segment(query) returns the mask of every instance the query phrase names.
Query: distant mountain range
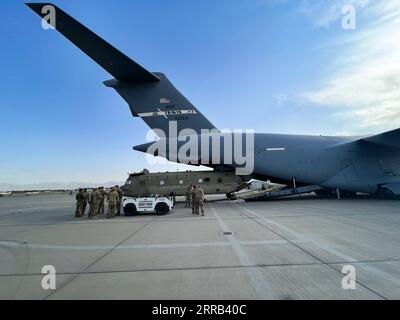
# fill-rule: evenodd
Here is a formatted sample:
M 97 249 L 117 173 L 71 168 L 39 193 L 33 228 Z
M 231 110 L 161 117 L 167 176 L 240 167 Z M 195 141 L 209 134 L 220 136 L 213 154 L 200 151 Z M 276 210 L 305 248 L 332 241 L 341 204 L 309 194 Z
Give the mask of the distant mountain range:
M 16 184 L 0 183 L 0 192 L 15 191 L 30 191 L 53 190 L 71 190 L 81 188 L 92 188 L 96 187 L 103 186 L 107 188 L 117 185 L 122 185 L 126 182 L 116 181 L 108 181 L 110 182 L 98 183 L 100 184 L 92 183 L 79 183 L 75 182 L 67 183 L 44 183 L 32 184 L 20 185 Z

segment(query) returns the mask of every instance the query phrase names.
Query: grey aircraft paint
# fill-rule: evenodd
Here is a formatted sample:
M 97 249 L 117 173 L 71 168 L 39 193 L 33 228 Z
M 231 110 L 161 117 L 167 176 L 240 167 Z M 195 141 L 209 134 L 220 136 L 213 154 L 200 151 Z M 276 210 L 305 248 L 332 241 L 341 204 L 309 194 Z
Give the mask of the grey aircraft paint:
M 400 194 L 400 128 L 392 131 L 369 137 L 335 137 L 269 134 L 255 134 L 254 163 L 254 177 L 261 179 L 268 178 L 275 182 L 291 183 L 294 179 L 298 185 L 317 185 L 328 188 L 357 192 L 375 193 L 381 191 Z M 198 136 L 202 129 L 216 129 L 214 125 L 199 112 L 169 81 L 164 74 L 149 72 L 54 5 L 56 12 L 56 29 L 107 71 L 115 78 L 104 82 L 106 86 L 114 88 L 128 103 L 133 115 L 141 117 L 151 129 L 163 129 L 167 134 L 170 121 L 177 121 L 178 132 L 184 129 L 193 129 Z M 52 5 L 47 3 L 32 3 L 27 5 L 42 17 L 47 15 L 41 11 L 44 5 Z M 150 143 L 134 147 L 137 151 L 146 152 Z M 234 167 L 238 165 L 228 165 L 221 159 L 223 165 Z M 216 167 L 211 163 L 209 167 Z

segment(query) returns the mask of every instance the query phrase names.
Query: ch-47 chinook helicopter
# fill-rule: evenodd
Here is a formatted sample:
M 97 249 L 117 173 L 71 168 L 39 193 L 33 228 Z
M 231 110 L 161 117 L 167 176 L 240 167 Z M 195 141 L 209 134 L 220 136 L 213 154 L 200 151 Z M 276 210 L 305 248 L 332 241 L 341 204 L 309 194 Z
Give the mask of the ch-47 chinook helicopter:
M 122 189 L 126 197 L 148 197 L 154 195 L 162 195 L 167 196 L 172 195 L 177 196 L 181 196 L 185 195 L 188 186 L 193 185 L 201 186 L 206 194 L 225 194 L 229 198 L 233 198 L 233 193 L 241 190 L 249 185 L 250 176 L 237 176 L 233 172 L 211 171 L 196 171 L 150 173 L 146 169 L 141 172 L 130 174 L 125 184 Z

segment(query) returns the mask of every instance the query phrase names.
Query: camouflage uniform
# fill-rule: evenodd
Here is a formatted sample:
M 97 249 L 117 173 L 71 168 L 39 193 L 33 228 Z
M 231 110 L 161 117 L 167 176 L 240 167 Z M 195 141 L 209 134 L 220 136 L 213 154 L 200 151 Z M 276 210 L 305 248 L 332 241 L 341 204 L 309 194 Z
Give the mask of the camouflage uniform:
M 204 192 L 202 188 L 200 187 L 198 187 L 195 191 L 195 212 L 198 216 L 199 214 L 199 209 L 201 209 L 202 215 L 203 217 L 204 215 Z
M 116 216 L 117 211 L 117 207 L 119 196 L 118 192 L 117 192 L 113 187 L 107 197 L 108 201 L 108 211 L 107 218 L 112 218 Z
M 94 197 L 95 201 L 95 216 L 99 215 L 101 211 L 101 205 L 103 201 L 103 207 L 104 205 L 104 197 L 101 189 L 98 189 L 95 193 Z
M 89 199 L 89 194 L 86 189 L 85 189 L 83 193 L 84 195 L 84 199 L 82 211 L 82 215 L 84 216 L 86 211 L 86 209 Z
M 185 208 L 190 208 L 191 206 L 191 202 L 192 190 L 192 186 L 189 186 L 187 189 L 185 196 L 186 196 Z
M 191 200 L 190 198 L 191 202 L 192 214 L 195 214 L 195 205 L 196 207 L 195 198 L 195 193 L 197 189 L 195 185 L 193 188 L 192 186 L 191 193 Z
M 99 207 L 98 214 L 104 214 L 105 208 L 105 201 L 107 194 L 107 193 L 102 186 L 99 191 L 100 195 L 101 195 L 101 199 L 99 199 Z
M 84 201 L 84 195 L 83 190 L 80 190 L 76 196 L 76 207 L 75 216 L 76 218 L 81 217 L 82 217 L 82 212 Z
M 122 189 L 118 186 L 116 186 L 115 189 L 118 194 L 117 209 L 117 213 L 115 214 L 119 216 L 121 211 L 122 201 L 123 197 L 123 193 Z
M 89 208 L 89 212 L 88 217 L 93 217 L 93 216 L 95 212 L 95 196 L 96 189 L 93 189 L 88 195 Z

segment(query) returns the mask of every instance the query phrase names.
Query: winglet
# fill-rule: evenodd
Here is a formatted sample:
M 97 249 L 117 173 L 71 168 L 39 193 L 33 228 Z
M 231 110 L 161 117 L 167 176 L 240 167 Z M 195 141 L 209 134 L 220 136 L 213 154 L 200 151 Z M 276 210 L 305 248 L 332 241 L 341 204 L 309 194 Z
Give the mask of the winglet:
M 48 6 L 54 7 L 55 11 L 55 28 L 68 39 L 116 79 L 122 81 L 137 83 L 142 83 L 155 82 L 161 80 L 155 75 L 138 64 L 83 25 L 77 21 L 55 5 L 50 3 L 26 3 L 26 5 L 43 18 L 47 16 L 49 12 L 42 12 L 43 7 Z

